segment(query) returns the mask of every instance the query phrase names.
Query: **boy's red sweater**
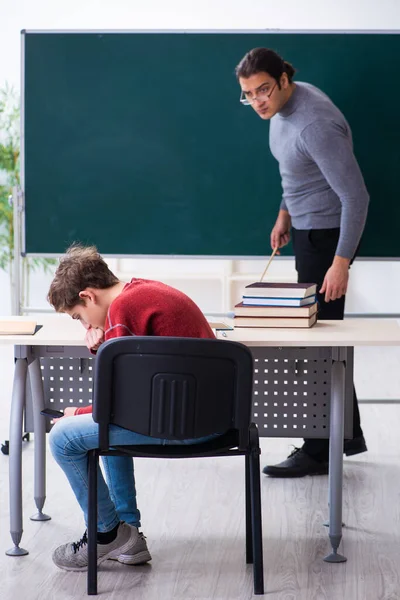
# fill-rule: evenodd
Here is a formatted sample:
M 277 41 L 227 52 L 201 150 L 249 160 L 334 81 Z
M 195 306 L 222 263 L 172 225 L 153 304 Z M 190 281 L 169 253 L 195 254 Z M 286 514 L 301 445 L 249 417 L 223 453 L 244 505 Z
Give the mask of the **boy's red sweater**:
M 197 338 L 211 338 L 215 337 L 206 319 L 196 304 L 185 294 L 160 282 L 135 278 L 126 284 L 123 290 L 111 304 L 108 313 L 105 326 L 105 340 L 126 336 L 163 336 Z M 92 412 L 92 405 L 85 407 L 78 408 L 75 414 L 83 414 Z

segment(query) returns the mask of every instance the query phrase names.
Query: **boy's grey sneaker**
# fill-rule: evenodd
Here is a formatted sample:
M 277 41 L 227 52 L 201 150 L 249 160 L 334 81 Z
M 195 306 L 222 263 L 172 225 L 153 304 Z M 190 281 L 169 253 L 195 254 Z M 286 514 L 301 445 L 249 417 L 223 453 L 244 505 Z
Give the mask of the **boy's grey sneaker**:
M 88 559 L 87 532 L 85 532 L 82 538 L 78 542 L 65 544 L 56 548 L 52 557 L 53 561 L 59 568 L 70 571 L 87 571 L 88 565 Z M 120 554 L 124 555 L 134 547 L 139 538 L 139 534 L 137 528 L 131 526 L 122 521 L 118 529 L 116 540 L 108 544 L 97 544 L 97 564 L 99 565 L 106 560 L 110 558 L 118 559 Z
M 143 533 L 139 533 L 138 537 L 129 549 L 123 553 L 119 554 L 118 557 L 111 556 L 110 559 L 114 560 L 118 560 L 120 563 L 128 565 L 138 565 L 143 564 L 150 561 L 152 558 L 147 546 L 146 539 Z

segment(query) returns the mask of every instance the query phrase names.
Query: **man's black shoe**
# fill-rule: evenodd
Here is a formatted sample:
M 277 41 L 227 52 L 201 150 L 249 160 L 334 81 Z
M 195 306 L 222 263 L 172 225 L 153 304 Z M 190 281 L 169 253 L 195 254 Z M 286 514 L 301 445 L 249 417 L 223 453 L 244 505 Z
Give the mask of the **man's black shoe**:
M 360 436 L 353 439 L 344 441 L 344 452 L 347 456 L 351 456 L 365 452 L 368 450 L 364 437 L 365 436 Z
M 318 475 L 327 474 L 329 469 L 328 460 L 322 461 L 318 461 L 309 455 L 301 448 L 295 448 L 286 460 L 277 465 L 271 466 L 264 466 L 263 473 L 273 477 L 301 477 L 307 475 Z M 348 456 L 352 456 L 367 451 L 367 448 L 364 436 L 360 436 L 344 442 L 344 453 Z
M 265 466 L 263 470 L 264 474 L 274 477 L 302 477 L 308 475 L 323 475 L 328 473 L 328 461 L 319 462 L 304 452 L 304 450 L 296 447 L 286 460 L 277 465 L 271 466 Z

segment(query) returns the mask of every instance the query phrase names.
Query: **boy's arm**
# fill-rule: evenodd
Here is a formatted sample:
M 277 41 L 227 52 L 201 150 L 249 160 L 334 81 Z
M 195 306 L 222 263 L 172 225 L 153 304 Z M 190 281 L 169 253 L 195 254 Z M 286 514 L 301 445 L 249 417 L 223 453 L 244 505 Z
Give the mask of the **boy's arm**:
M 89 406 L 80 407 L 76 408 L 75 413 L 74 411 L 74 416 L 79 415 L 92 413 L 92 405 L 87 405 Z
M 88 327 L 85 337 L 85 342 L 92 355 L 96 355 L 97 350 L 104 341 L 105 337 L 104 332 L 101 328 Z M 92 404 L 87 406 L 79 407 L 75 408 L 75 411 L 68 416 L 73 416 L 92 413 Z
M 108 326 L 105 332 L 102 329 L 88 328 L 85 338 L 86 344 L 91 353 L 95 355 L 101 344 L 106 340 L 125 336 L 134 335 L 129 328 L 129 326 L 120 321 L 125 321 L 125 315 L 119 314 L 122 311 L 116 311 L 111 321 L 110 314 L 107 320 L 106 327 Z M 74 415 L 88 414 L 92 413 L 92 405 L 76 408 Z M 112 325 L 112 320 L 116 324 Z

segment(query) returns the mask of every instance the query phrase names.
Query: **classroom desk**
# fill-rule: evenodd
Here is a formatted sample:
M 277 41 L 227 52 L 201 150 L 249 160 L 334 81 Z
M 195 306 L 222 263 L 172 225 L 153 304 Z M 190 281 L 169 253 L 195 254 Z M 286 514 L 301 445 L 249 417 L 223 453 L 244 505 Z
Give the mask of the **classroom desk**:
M 218 338 L 240 342 L 249 346 L 281 348 L 328 347 L 332 349 L 332 361 L 329 482 L 329 536 L 333 551 L 324 559 L 330 562 L 341 562 L 346 559 L 337 552 L 342 536 L 342 495 L 344 416 L 344 388 L 347 350 L 359 346 L 400 346 L 400 325 L 395 319 L 347 319 L 343 321 L 320 321 L 311 329 L 240 329 L 218 332 Z M 33 336 L 0 336 L 0 344 L 14 344 L 15 368 L 11 408 L 9 446 L 10 472 L 10 532 L 14 547 L 6 553 L 10 555 L 22 555 L 28 552 L 19 546 L 22 536 L 22 436 L 23 412 L 26 400 L 26 382 L 28 374 L 31 387 L 34 419 L 34 495 L 37 511 L 32 520 L 46 520 L 51 518 L 43 513 L 45 498 L 45 418 L 39 414 L 44 406 L 44 397 L 39 358 L 67 347 L 71 356 L 86 357 L 90 356 L 84 344 L 84 332 L 80 323 L 64 315 L 42 315 L 38 320 L 43 327 Z M 32 317 L 18 317 L 19 320 L 32 320 Z

